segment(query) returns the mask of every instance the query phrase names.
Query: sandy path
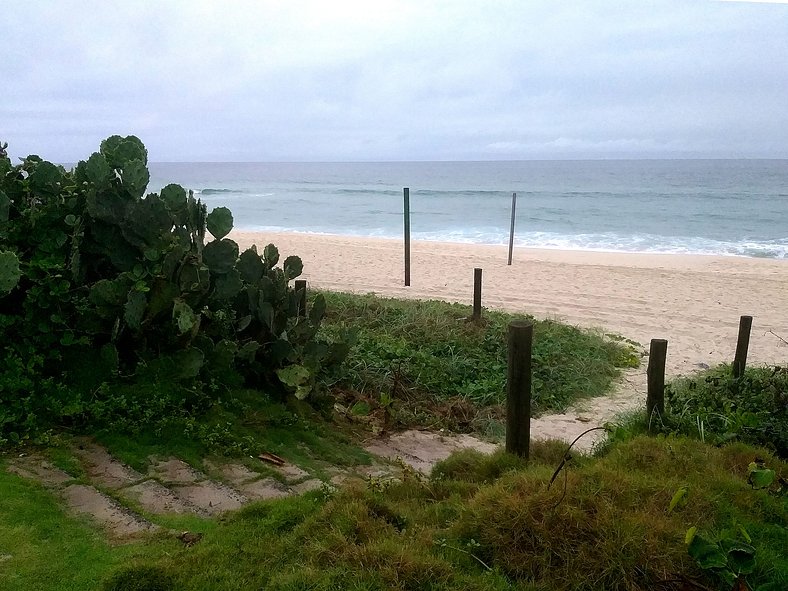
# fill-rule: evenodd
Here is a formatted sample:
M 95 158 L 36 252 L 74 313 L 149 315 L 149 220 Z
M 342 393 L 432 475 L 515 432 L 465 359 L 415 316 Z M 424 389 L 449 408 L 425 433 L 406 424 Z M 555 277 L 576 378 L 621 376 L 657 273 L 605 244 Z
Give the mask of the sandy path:
M 788 346 L 769 331 L 788 339 L 788 261 L 731 257 L 632 254 L 516 249 L 512 266 L 506 266 L 506 247 L 420 242 L 412 244 L 411 287 L 403 287 L 402 241 L 304 234 L 262 234 L 236 231 L 231 235 L 243 248 L 255 242 L 261 247 L 272 241 L 284 256 L 297 253 L 304 260 L 304 277 L 314 287 L 393 296 L 454 301 L 470 303 L 474 266 L 484 269 L 483 305 L 487 307 L 554 318 L 580 326 L 618 333 L 647 346 L 651 338 L 668 338 L 667 373 L 673 375 L 695 372 L 701 364 L 712 365 L 733 358 L 740 314 L 748 314 L 754 317 L 749 353 L 749 363 L 787 363 Z M 579 409 L 572 409 L 557 423 L 544 425 L 543 429 L 553 435 L 553 427 L 566 438 L 612 416 L 616 410 L 637 405 L 645 387 L 644 368 L 628 374 L 616 396 L 582 404 Z M 577 421 L 575 417 L 590 418 L 591 422 Z

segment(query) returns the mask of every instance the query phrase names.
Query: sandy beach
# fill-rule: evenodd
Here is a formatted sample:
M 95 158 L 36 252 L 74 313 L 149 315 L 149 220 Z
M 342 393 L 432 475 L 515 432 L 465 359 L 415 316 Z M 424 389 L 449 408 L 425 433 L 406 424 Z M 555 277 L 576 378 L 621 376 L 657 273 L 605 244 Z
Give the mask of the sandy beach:
M 236 231 L 230 236 L 243 248 L 255 243 L 261 248 L 272 241 L 284 256 L 297 253 L 304 261 L 304 277 L 313 287 L 381 295 L 471 303 L 474 267 L 483 268 L 483 306 L 557 319 L 574 325 L 616 333 L 642 344 L 645 351 L 651 338 L 668 339 L 667 374 L 684 375 L 733 358 L 740 315 L 754 316 L 748 359 L 749 364 L 785 364 L 788 360 L 788 336 L 788 261 L 737 257 L 612 253 L 515 248 L 512 266 L 507 266 L 507 247 L 431 242 L 412 243 L 411 286 L 405 288 L 402 241 L 307 234 L 264 234 Z M 555 428 L 565 439 L 590 424 L 608 418 L 616 411 L 639 405 L 644 395 L 645 361 L 642 368 L 627 373 L 614 396 L 601 400 L 585 402 L 541 428 Z

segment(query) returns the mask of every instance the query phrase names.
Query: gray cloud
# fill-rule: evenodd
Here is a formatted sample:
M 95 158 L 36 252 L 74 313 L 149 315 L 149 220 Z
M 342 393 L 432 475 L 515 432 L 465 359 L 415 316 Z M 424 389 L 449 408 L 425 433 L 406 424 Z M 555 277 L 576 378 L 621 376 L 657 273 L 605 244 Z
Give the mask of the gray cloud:
M 9 142 L 12 155 L 34 152 L 64 162 L 87 156 L 107 135 L 135 133 L 145 141 L 153 160 L 340 160 L 649 157 L 788 157 L 788 118 L 784 89 L 788 88 L 788 4 L 697 1 L 569 1 L 421 2 L 417 0 L 341 1 L 144 2 L 119 7 L 114 3 L 9 1 L 0 24 L 5 56 L 0 65 L 0 139 Z

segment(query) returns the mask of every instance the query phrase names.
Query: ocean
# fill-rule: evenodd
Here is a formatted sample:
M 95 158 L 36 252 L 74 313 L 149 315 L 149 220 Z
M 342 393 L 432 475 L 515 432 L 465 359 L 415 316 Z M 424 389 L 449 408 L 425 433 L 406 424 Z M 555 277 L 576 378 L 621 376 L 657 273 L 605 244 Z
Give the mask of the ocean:
M 374 237 L 401 238 L 403 234 L 403 187 L 410 188 L 411 230 L 412 239 L 497 245 L 508 244 L 512 193 L 517 193 L 515 245 L 551 249 L 744 256 L 788 259 L 788 160 L 596 160 L 592 161 L 412 162 L 364 163 L 152 163 L 149 191 L 157 191 L 169 183 L 177 183 L 194 192 L 210 209 L 226 205 L 233 213 L 236 229 L 278 232 L 302 232 Z

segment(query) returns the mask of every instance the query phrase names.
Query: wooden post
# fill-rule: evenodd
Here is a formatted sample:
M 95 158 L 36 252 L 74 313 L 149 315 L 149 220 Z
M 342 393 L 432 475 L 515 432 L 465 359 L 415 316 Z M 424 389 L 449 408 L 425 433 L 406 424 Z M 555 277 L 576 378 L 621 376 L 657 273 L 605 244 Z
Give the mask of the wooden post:
M 508 262 L 509 267 L 512 263 L 513 247 L 515 227 L 516 209 L 516 193 L 512 192 L 512 197 L 511 220 L 509 241 Z
M 406 286 L 410 286 L 410 217 L 409 194 L 409 188 L 403 188 L 404 196 L 404 267 L 405 271 L 404 284 Z
M 532 380 L 531 365 L 532 342 L 533 336 L 533 323 L 528 321 L 520 320 L 511 321 L 508 328 L 508 359 L 506 451 L 528 459 L 529 455 L 530 433 L 531 387 Z
M 647 417 L 650 425 L 654 411 L 656 411 L 660 416 L 664 416 L 664 394 L 665 372 L 667 346 L 668 342 L 664 339 L 652 339 L 650 343 L 649 360 L 647 368 L 647 399 L 646 403 Z
M 482 268 L 474 268 L 474 280 L 473 303 L 473 313 L 472 318 L 477 321 L 481 319 L 481 308 L 482 286 Z
M 733 365 L 733 376 L 738 379 L 743 375 L 746 367 L 746 362 L 753 317 L 751 316 L 741 316 L 740 319 L 738 336 L 736 350 Z
M 295 289 L 298 295 L 298 316 L 302 317 L 306 316 L 306 298 L 307 284 L 306 280 L 295 280 Z

